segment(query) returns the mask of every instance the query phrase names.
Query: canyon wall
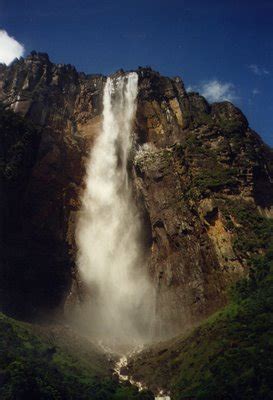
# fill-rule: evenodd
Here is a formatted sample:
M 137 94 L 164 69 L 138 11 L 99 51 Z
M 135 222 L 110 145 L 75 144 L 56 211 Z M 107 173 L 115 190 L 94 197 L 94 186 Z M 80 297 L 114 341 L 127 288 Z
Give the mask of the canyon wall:
M 166 78 L 148 68 L 138 68 L 139 87 L 134 148 L 129 167 L 135 194 L 143 220 L 143 234 L 149 255 L 149 273 L 157 291 L 157 312 L 160 317 L 162 334 L 185 328 L 196 323 L 226 303 L 228 286 L 248 272 L 250 256 L 263 250 L 262 233 L 253 237 L 253 217 L 259 224 L 259 218 L 272 216 L 273 190 L 273 153 L 250 127 L 241 111 L 228 102 L 210 104 L 198 93 L 187 93 L 180 78 Z M 0 98 L 7 123 L 0 126 L 1 176 L 0 187 L 4 199 L 0 213 L 5 216 L 2 226 L 3 244 L 1 267 L 0 300 L 4 311 L 27 318 L 61 309 L 68 296 L 68 302 L 80 301 L 81 287 L 75 265 L 75 229 L 80 202 L 79 198 L 84 186 L 85 166 L 89 150 L 101 126 L 103 89 L 106 77 L 79 73 L 70 65 L 52 64 L 46 55 L 33 52 L 29 57 L 15 61 L 10 67 L 0 65 Z M 6 135 L 6 126 L 13 117 L 7 110 L 13 110 L 19 118 L 17 135 Z M 29 129 L 32 133 L 27 141 L 21 139 L 20 133 Z M 30 129 L 25 127 L 25 122 L 32 124 Z

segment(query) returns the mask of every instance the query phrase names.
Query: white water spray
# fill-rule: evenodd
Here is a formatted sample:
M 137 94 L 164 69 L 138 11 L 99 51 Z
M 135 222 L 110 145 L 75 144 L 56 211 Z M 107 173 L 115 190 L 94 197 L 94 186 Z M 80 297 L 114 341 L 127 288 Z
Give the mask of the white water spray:
M 153 305 L 153 297 L 151 288 L 148 282 L 144 254 L 141 243 L 141 225 L 138 211 L 134 203 L 127 172 L 128 160 L 132 146 L 133 137 L 132 128 L 136 110 L 136 101 L 138 86 L 138 77 L 136 73 L 131 73 L 114 79 L 108 78 L 104 89 L 103 106 L 103 125 L 102 130 L 93 147 L 87 168 L 86 189 L 82 200 L 83 205 L 78 224 L 77 235 L 78 251 L 78 265 L 82 278 L 90 289 L 90 300 L 85 308 L 86 315 L 92 334 L 103 340 L 121 343 L 131 343 L 140 341 L 148 335 Z

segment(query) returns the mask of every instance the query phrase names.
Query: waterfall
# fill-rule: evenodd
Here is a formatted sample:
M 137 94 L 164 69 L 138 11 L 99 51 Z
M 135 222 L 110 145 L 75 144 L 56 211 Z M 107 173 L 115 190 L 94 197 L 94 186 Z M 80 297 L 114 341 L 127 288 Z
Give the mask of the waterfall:
M 153 302 L 152 290 L 147 277 L 147 267 L 145 263 L 145 256 L 141 243 L 141 223 L 138 210 L 133 199 L 132 190 L 128 176 L 128 160 L 132 151 L 133 135 L 132 129 L 136 110 L 136 100 L 138 88 L 138 76 L 135 72 L 116 78 L 108 78 L 104 88 L 103 103 L 103 124 L 102 129 L 93 146 L 87 168 L 85 192 L 82 199 L 82 209 L 79 218 L 76 237 L 78 246 L 78 266 L 82 279 L 88 287 L 90 294 L 90 299 L 85 306 L 85 313 L 92 334 L 104 340 L 121 342 L 142 340 L 148 334 Z

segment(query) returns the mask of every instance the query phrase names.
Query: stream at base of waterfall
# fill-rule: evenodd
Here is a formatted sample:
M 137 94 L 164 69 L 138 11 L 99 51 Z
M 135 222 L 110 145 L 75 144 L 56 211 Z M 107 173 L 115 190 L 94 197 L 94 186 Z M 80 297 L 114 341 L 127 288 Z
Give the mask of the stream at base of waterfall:
M 134 347 L 134 349 L 130 351 L 123 355 L 119 354 L 119 355 L 115 354 L 115 358 L 116 360 L 114 364 L 113 371 L 113 375 L 117 376 L 120 383 L 128 382 L 133 385 L 137 387 L 139 391 L 145 390 L 149 390 L 149 387 L 142 382 L 136 381 L 133 377 L 128 374 L 128 360 L 142 351 L 144 347 L 143 345 L 139 345 Z M 97 343 L 98 346 L 104 353 L 109 355 L 109 360 L 113 360 L 113 352 L 111 348 L 106 345 L 103 341 L 99 340 Z M 169 393 L 159 388 L 158 387 L 157 392 L 155 396 L 155 400 L 171 400 Z
M 122 356 L 116 363 L 114 368 L 114 372 L 118 377 L 120 382 L 129 382 L 137 387 L 139 391 L 146 389 L 148 389 L 148 387 L 144 385 L 144 384 L 133 379 L 133 378 L 126 374 L 128 362 L 128 358 L 129 358 L 140 351 L 141 351 L 141 348 L 135 350 L 128 355 L 128 357 L 126 356 Z M 155 396 L 155 400 L 171 400 L 171 396 L 164 394 L 163 390 L 159 389 L 157 395 Z
M 128 363 L 128 358 L 127 356 L 123 356 L 116 362 L 114 370 L 118 377 L 120 382 L 129 382 L 133 385 L 135 385 L 138 389 L 140 391 L 144 389 L 149 389 L 143 383 L 136 381 L 131 377 L 122 371 L 126 371 L 126 370 Z M 171 400 L 170 396 L 169 395 L 165 395 L 163 391 L 159 389 L 157 394 L 155 398 L 155 400 Z M 130 356 L 129 357 L 140 351 L 142 349 L 138 349 L 128 355 Z

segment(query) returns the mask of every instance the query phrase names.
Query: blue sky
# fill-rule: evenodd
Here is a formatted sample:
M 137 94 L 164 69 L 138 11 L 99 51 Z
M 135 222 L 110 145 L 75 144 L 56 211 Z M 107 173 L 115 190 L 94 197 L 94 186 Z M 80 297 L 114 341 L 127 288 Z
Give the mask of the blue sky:
M 68 63 L 75 65 L 77 69 L 84 72 L 109 74 L 120 68 L 127 70 L 148 65 L 165 75 L 172 76 L 181 75 L 187 88 L 198 90 L 207 96 L 209 100 L 228 99 L 240 107 L 247 117 L 252 128 L 258 132 L 268 144 L 273 146 L 273 0 L 202 0 L 126 0 L 107 1 L 77 0 L 0 0 L 0 28 L 23 45 L 25 54 L 34 49 L 38 51 L 47 52 L 53 62 Z M 2 36 L 0 34 L 0 53 Z

